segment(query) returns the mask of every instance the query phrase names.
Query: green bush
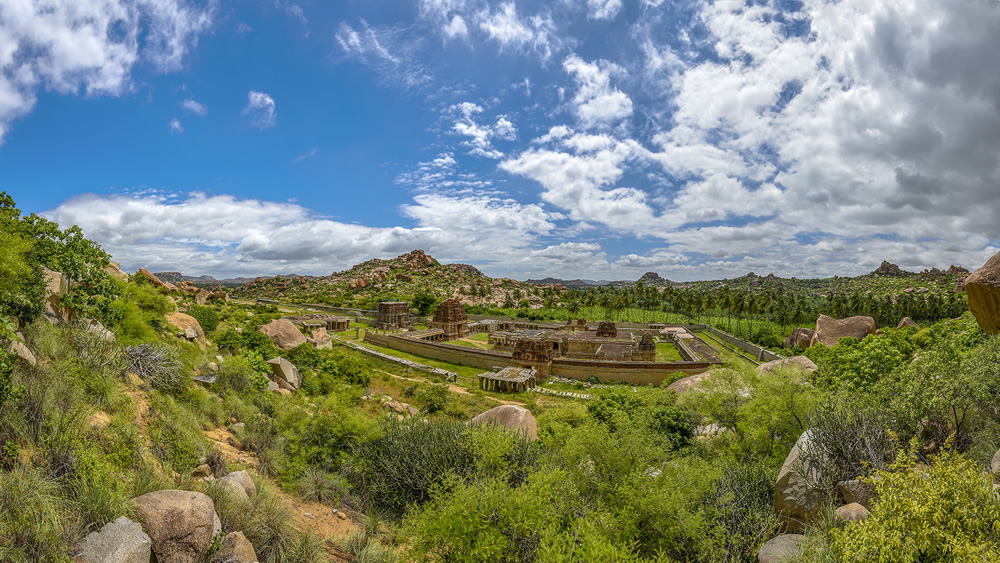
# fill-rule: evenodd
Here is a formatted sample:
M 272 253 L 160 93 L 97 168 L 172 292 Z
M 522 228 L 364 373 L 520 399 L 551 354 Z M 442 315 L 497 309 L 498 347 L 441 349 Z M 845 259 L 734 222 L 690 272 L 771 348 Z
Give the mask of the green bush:
M 205 334 L 212 332 L 218 327 L 220 321 L 217 313 L 214 308 L 200 305 L 192 305 L 186 313 L 196 319 L 202 328 Z
M 68 547 L 65 535 L 70 532 L 66 526 L 67 507 L 57 483 L 46 476 L 39 470 L 17 465 L 11 472 L 0 472 L 0 560 L 15 562 L 54 561 L 70 561 L 67 555 Z
M 309 501 L 324 503 L 334 506 L 339 505 L 340 500 L 347 490 L 348 486 L 343 478 L 317 467 L 311 467 L 305 471 L 296 483 L 296 490 L 300 497 Z
M 450 393 L 447 384 L 428 384 L 422 385 L 416 396 L 422 403 L 425 411 L 432 414 L 443 411 L 448 402 Z

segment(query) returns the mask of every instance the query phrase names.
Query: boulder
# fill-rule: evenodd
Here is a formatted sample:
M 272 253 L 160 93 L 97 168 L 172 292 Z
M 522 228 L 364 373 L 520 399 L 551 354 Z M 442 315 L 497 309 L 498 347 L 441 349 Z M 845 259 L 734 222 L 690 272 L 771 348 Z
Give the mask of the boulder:
M 191 316 L 184 313 L 174 312 L 166 315 L 166 320 L 171 324 L 176 327 L 188 338 L 192 340 L 196 340 L 203 349 L 207 345 L 203 330 L 198 320 Z M 188 334 L 193 334 L 193 337 L 189 337 Z M 194 332 L 188 333 L 189 329 Z
M 1000 253 L 997 253 L 987 261 L 985 265 L 972 273 L 965 280 L 965 289 L 968 299 L 969 308 L 983 331 L 992 334 L 1000 332 Z
M 209 563 L 257 563 L 258 559 L 254 548 L 250 541 L 246 538 L 242 532 L 237 531 L 230 533 L 223 537 L 220 549 L 209 559 Z
M 136 498 L 136 513 L 152 541 L 152 549 L 159 563 L 199 563 L 203 561 L 211 545 L 216 526 L 217 517 L 212 499 L 206 495 L 196 492 L 176 490 L 160 490 L 145 494 Z
M 801 559 L 800 554 L 802 547 L 806 544 L 806 539 L 804 535 L 796 534 L 784 534 L 775 537 L 763 544 L 758 552 L 758 563 L 798 563 Z
M 787 532 L 794 533 L 802 530 L 818 513 L 821 508 L 824 497 L 823 492 L 813 487 L 810 482 L 818 481 L 819 468 L 814 464 L 807 464 L 801 453 L 808 450 L 811 443 L 811 430 L 806 430 L 799 438 L 781 467 L 775 484 L 775 509 L 781 521 L 782 528 Z
M 870 516 L 869 510 L 859 503 L 852 503 L 839 507 L 835 511 L 835 515 L 838 520 L 842 522 L 854 522 L 852 523 L 862 522 Z
M 806 348 L 810 346 L 812 338 L 814 334 L 814 330 L 806 328 L 800 327 L 794 330 L 785 341 L 785 347 L 788 348 L 799 347 Z
M 220 479 L 218 480 L 222 490 L 234 497 L 238 498 L 243 501 L 249 501 L 249 496 L 245 489 L 240 484 L 233 480 L 226 480 Z
M 491 409 L 482 413 L 470 420 L 468 424 L 491 424 L 517 430 L 522 431 L 529 440 L 537 440 L 537 421 L 528 409 L 514 405 L 502 405 Z
M 995 474 L 1000 474 L 1000 449 L 991 457 L 990 467 L 991 471 Z
M 87 332 L 96 336 L 106 342 L 113 342 L 117 339 L 114 334 L 103 326 L 98 320 L 92 320 L 87 326 L 86 330 Z
M 35 366 L 37 362 L 33 354 L 24 343 L 16 339 L 12 339 L 8 343 L 6 347 L 7 352 L 18 357 L 30 365 Z
M 166 285 L 162 281 L 145 267 L 141 267 L 138 272 L 140 274 L 145 277 L 156 287 L 163 287 Z
M 386 401 L 382 403 L 382 408 L 387 410 L 391 410 L 399 414 L 403 414 L 407 413 L 406 405 L 398 401 Z
M 291 391 L 297 390 L 301 384 L 301 375 L 295 366 L 285 358 L 281 357 L 276 357 L 266 361 L 270 366 L 272 371 L 273 379 L 278 383 L 279 387 Z
M 219 291 L 211 293 L 210 297 L 213 299 L 220 300 L 224 302 L 229 302 L 229 294 L 224 291 Z
M 195 301 L 197 305 L 204 305 L 207 301 L 211 294 L 204 290 L 199 290 L 195 295 Z
M 231 472 L 219 480 L 222 481 L 228 481 L 236 483 L 243 489 L 248 497 L 252 497 L 256 496 L 257 492 L 255 485 L 250 476 L 245 469 L 239 471 Z
M 850 480 L 837 483 L 837 489 L 846 504 L 856 503 L 870 509 L 876 495 L 875 485 L 859 480 Z
M 876 324 L 873 318 L 868 316 L 859 316 L 851 317 L 840 320 L 824 315 L 820 315 L 816 322 L 816 329 L 809 346 L 821 343 L 828 347 L 836 346 L 840 338 L 847 337 L 853 337 L 860 340 L 876 331 Z
M 68 322 L 71 316 L 71 312 L 67 307 L 63 307 L 61 303 L 61 299 L 69 290 L 69 278 L 60 272 L 53 271 L 43 267 L 43 273 L 46 285 L 45 308 L 44 314 L 47 320 L 53 324 L 59 324 Z
M 179 288 L 174 284 L 170 282 L 163 282 L 163 288 L 169 293 L 175 293 L 180 292 Z
M 795 356 L 761 364 L 758 368 L 758 373 L 762 374 L 777 369 L 788 367 L 792 367 L 800 369 L 808 374 L 811 374 L 818 370 L 818 366 L 806 356 Z
M 207 464 L 203 463 L 195 468 L 196 469 L 192 472 L 192 476 L 197 477 L 203 477 L 212 475 L 212 471 L 211 467 Z
M 132 521 L 122 515 L 116 520 L 105 525 L 99 531 L 88 534 L 82 545 L 84 559 L 89 563 L 149 563 L 151 559 L 151 539 L 143 530 L 141 524 Z
M 261 326 L 258 330 L 268 336 L 275 345 L 285 351 L 289 351 L 306 342 L 305 338 L 296 326 L 290 321 L 286 319 L 277 319 L 266 325 Z
M 126 280 L 129 276 L 120 268 L 120 263 L 116 262 L 111 262 L 103 269 L 107 274 L 113 278 L 120 280 Z
M 311 344 L 318 349 L 332 349 L 332 339 L 327 332 L 325 328 L 321 327 L 312 332 L 312 340 Z
M 896 329 L 898 330 L 907 327 L 919 328 L 918 324 L 908 317 L 903 317 L 897 325 Z
M 675 381 L 668 386 L 667 390 L 673 391 L 678 394 L 680 394 L 689 390 L 697 384 L 709 376 L 709 372 L 705 372 L 693 375 Z

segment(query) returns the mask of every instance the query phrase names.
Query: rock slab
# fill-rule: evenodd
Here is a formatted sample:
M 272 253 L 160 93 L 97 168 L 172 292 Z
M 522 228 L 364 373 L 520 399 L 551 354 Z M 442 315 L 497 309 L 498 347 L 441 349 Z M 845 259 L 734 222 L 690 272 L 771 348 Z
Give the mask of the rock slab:
M 85 538 L 82 547 L 84 559 L 89 563 L 149 563 L 151 556 L 151 539 L 143 530 L 141 524 L 132 521 L 122 515 L 116 520 L 107 524 L 98 531 L 90 534 Z
M 787 348 L 798 347 L 806 348 L 810 346 L 815 330 L 806 328 L 800 327 L 794 330 L 785 341 L 785 345 Z
M 167 489 L 151 492 L 136 498 L 136 513 L 151 538 L 152 550 L 156 556 L 158 563 L 202 563 L 211 545 L 217 517 L 212 499 L 206 495 L 196 492 Z
M 763 544 L 758 552 L 758 563 L 796 563 L 801 561 L 800 553 L 803 545 L 807 542 L 805 536 L 798 534 L 784 534 L 775 537 Z
M 209 563 L 257 563 L 258 559 L 254 548 L 250 541 L 246 538 L 242 532 L 237 531 L 230 533 L 223 537 L 219 551 L 214 554 L 209 561 Z
M 293 391 L 297 390 L 301 384 L 301 376 L 295 365 L 282 357 L 276 357 L 267 361 L 272 371 L 273 378 L 279 386 L 281 388 Z
M 968 276 L 965 280 L 965 291 L 967 295 L 970 310 L 975 317 L 981 329 L 990 334 L 1000 333 L 1000 253 L 997 253 L 987 261 L 985 265 Z
M 256 487 L 252 479 L 246 470 L 237 471 L 231 472 L 219 480 L 224 481 L 229 481 L 237 483 L 245 492 L 248 497 L 254 497 L 257 493 Z
M 529 440 L 537 440 L 537 421 L 528 409 L 514 405 L 502 405 L 484 412 L 470 420 L 468 424 L 472 425 L 479 424 L 491 424 L 517 430 L 522 431 Z
M 198 320 L 191 316 L 184 313 L 174 312 L 165 316 L 169 323 L 177 327 L 180 331 L 184 333 L 186 338 L 197 341 L 201 347 L 205 347 L 207 343 L 205 337 L 204 332 Z M 190 334 L 194 336 L 187 336 Z
M 819 468 L 812 464 L 807 464 L 803 455 L 811 446 L 811 430 L 806 430 L 799 438 L 787 457 L 780 470 L 775 484 L 775 509 L 781 521 L 782 528 L 786 531 L 792 533 L 800 531 L 818 514 L 823 502 L 824 494 L 809 483 L 818 481 Z
M 820 315 L 816 322 L 816 328 L 809 346 L 814 346 L 821 343 L 829 348 L 836 345 L 841 337 L 852 337 L 860 340 L 871 334 L 875 334 L 876 328 L 875 320 L 869 316 L 855 316 L 839 320 L 825 315 Z
M 258 328 L 258 330 L 270 338 L 274 345 L 286 351 L 290 351 L 296 347 L 306 342 L 306 338 L 299 330 L 294 323 L 286 319 L 276 319 L 271 322 Z

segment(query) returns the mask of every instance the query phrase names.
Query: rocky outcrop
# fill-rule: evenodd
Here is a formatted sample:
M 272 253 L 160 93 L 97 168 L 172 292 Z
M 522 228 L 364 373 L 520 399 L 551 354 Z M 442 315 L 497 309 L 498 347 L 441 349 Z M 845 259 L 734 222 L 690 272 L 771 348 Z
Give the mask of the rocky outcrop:
M 307 339 L 308 342 L 317 349 L 332 349 L 332 339 L 323 326 L 311 332 L 311 338 Z
M 698 373 L 675 381 L 668 386 L 667 390 L 672 391 L 678 394 L 684 393 L 692 388 L 701 381 L 705 379 L 709 376 L 709 372 Z
M 165 287 L 165 283 L 145 267 L 141 267 L 138 272 L 139 274 L 143 276 L 149 281 L 157 288 Z
M 229 481 L 238 484 L 245 492 L 248 497 L 252 497 L 256 496 L 257 492 L 254 482 L 246 470 L 242 470 L 231 472 L 219 480 L 221 481 Z
M 845 523 L 850 522 L 856 523 L 858 522 L 862 522 L 870 516 L 869 510 L 859 503 L 852 503 L 839 507 L 835 511 L 835 515 L 838 520 Z
M 847 337 L 852 337 L 860 340 L 876 331 L 876 324 L 874 318 L 867 316 L 855 316 L 840 320 L 824 315 L 820 315 L 816 322 L 815 332 L 811 340 L 810 345 L 822 344 L 828 347 L 836 346 L 840 338 Z
M 802 560 L 800 555 L 802 548 L 806 542 L 805 536 L 800 534 L 784 534 L 775 537 L 763 544 L 758 552 L 758 563 L 797 563 Z
M 250 541 L 245 537 L 243 532 L 232 532 L 223 537 L 219 551 L 214 554 L 209 560 L 209 563 L 257 563 L 258 559 L 254 548 Z
M 46 285 L 45 308 L 44 314 L 47 320 L 53 324 L 59 324 L 68 322 L 71 318 L 71 312 L 69 308 L 63 307 L 61 302 L 62 298 L 69 290 L 69 279 L 63 274 L 43 267 L 43 273 Z
M 104 271 L 110 276 L 115 279 L 122 280 L 128 280 L 128 275 L 120 268 L 120 263 L 116 262 L 110 262 L 106 267 L 105 265 Z
M 272 371 L 272 379 L 278 384 L 279 388 L 291 391 L 295 391 L 301 386 L 301 376 L 296 366 L 283 357 L 276 357 L 267 361 Z
M 141 524 L 132 521 L 122 515 L 116 520 L 105 525 L 99 531 L 89 534 L 85 539 L 82 545 L 83 557 L 87 563 L 149 563 L 151 559 L 151 539 L 143 530 Z
M 806 328 L 800 327 L 794 330 L 785 341 L 785 347 L 788 348 L 799 347 L 806 348 L 810 346 L 812 338 L 814 334 L 814 330 Z
M 306 338 L 292 322 L 286 319 L 276 319 L 271 322 L 258 328 L 258 330 L 270 338 L 275 345 L 285 351 L 289 351 L 306 342 Z
M 204 348 L 207 344 L 203 330 L 198 320 L 191 316 L 180 312 L 174 312 L 166 315 L 167 321 L 179 329 L 187 339 L 197 341 L 200 346 Z
M 152 541 L 152 549 L 159 563 L 199 563 L 203 561 L 211 545 L 217 519 L 212 499 L 206 495 L 196 492 L 176 490 L 159 490 L 135 498 L 137 516 L 143 524 Z
M 514 405 L 502 405 L 491 409 L 471 419 L 468 424 L 472 425 L 481 424 L 490 424 L 505 427 L 523 432 L 530 441 L 538 439 L 537 430 L 537 421 L 528 409 Z
M 983 331 L 992 334 L 1000 332 L 1000 253 L 997 253 L 987 261 L 985 265 L 968 276 L 965 280 L 965 289 L 968 299 L 969 308 Z
M 908 327 L 919 328 L 918 324 L 908 317 L 903 317 L 898 323 L 896 328 L 897 330 Z
M 802 370 L 807 373 L 811 374 L 818 370 L 818 366 L 806 356 L 795 356 L 761 364 L 758 368 L 758 373 L 763 373 L 788 367 Z
M 19 358 L 30 365 L 35 366 L 37 362 L 33 354 L 27 346 L 21 341 L 17 339 L 12 339 L 7 344 L 5 348 L 7 352 Z
M 811 443 L 811 433 L 808 429 L 799 438 L 781 467 L 775 484 L 775 509 L 781 521 L 782 528 L 788 532 L 797 532 L 803 530 L 805 526 L 813 520 L 820 510 L 824 499 L 823 493 L 812 485 L 819 479 L 819 469 L 814 462 L 810 463 L 804 459 L 803 452 L 808 451 Z
M 883 260 L 881 264 L 873 273 L 878 275 L 887 276 L 891 276 L 898 275 L 902 272 L 898 265 L 891 263 L 887 261 Z

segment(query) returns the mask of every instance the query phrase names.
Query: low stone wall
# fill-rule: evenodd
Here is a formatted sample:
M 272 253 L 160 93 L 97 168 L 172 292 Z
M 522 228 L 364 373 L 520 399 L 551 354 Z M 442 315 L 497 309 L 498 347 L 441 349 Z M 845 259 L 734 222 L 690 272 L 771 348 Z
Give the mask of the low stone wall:
M 661 363 L 627 362 L 606 362 L 586 360 L 556 359 L 552 362 L 551 375 L 584 381 L 595 375 L 601 382 L 626 383 L 636 385 L 660 385 L 669 374 L 679 371 L 692 374 L 701 373 L 707 370 L 711 364 L 704 362 L 683 362 Z
M 710 333 L 714 336 L 730 345 L 739 349 L 755 358 L 761 362 L 767 362 L 784 358 L 766 349 L 748 342 L 708 325 L 690 325 L 692 329 L 703 330 Z
M 500 366 L 505 367 L 514 365 L 510 355 L 439 342 L 434 343 L 389 335 L 379 335 L 371 331 L 367 331 L 364 340 L 379 346 L 386 347 L 424 357 L 456 364 L 470 366 L 492 371 L 494 366 Z

